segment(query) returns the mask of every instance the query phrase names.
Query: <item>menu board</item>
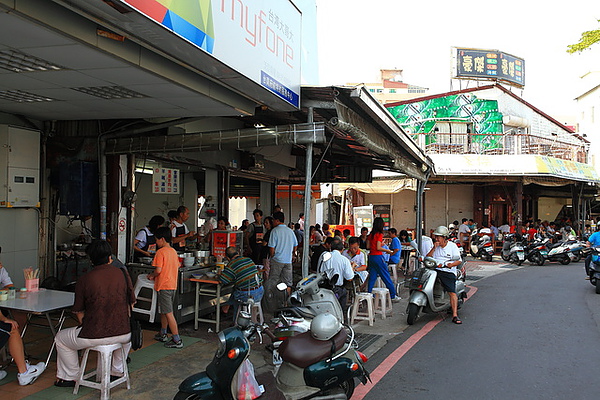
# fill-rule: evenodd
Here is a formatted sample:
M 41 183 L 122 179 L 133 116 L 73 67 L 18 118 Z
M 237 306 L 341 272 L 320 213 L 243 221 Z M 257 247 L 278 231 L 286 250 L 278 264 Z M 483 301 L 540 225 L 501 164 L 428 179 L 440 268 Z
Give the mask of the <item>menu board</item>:
M 365 227 L 369 230 L 371 230 L 373 222 L 373 206 L 360 206 L 358 207 L 353 207 L 353 211 L 355 231 L 357 235 L 360 234 L 361 228 Z
M 154 168 L 153 174 L 153 178 L 152 193 L 157 194 L 180 194 L 180 172 L 178 169 L 164 168 Z
M 374 217 L 380 217 L 383 219 L 384 223 L 384 230 L 389 230 L 391 222 L 391 207 L 388 203 L 388 205 L 374 205 L 373 207 L 373 211 Z

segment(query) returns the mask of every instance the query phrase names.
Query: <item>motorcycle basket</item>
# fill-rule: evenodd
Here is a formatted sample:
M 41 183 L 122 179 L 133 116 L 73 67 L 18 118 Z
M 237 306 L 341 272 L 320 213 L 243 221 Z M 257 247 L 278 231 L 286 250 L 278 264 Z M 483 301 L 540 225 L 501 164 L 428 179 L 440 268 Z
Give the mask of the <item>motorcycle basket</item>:
M 405 287 L 411 289 L 418 289 L 422 288 L 422 280 L 425 269 L 423 267 L 418 269 L 413 272 L 410 278 L 405 281 Z

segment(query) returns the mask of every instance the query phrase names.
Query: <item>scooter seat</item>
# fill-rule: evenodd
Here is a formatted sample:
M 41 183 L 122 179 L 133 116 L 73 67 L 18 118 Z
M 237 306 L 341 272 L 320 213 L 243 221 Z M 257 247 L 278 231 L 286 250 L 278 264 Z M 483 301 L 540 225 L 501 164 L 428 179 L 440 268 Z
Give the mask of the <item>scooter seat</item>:
M 334 353 L 341 349 L 345 344 L 347 336 L 347 330 L 343 328 L 330 340 L 318 340 L 313 338 L 310 331 L 289 338 L 283 341 L 279 348 L 279 353 L 283 361 L 293 364 L 301 368 L 305 368 L 322 360 L 332 355 L 332 342 L 335 346 Z
M 295 316 L 299 318 L 312 319 L 317 315 L 313 311 L 306 307 L 294 306 L 291 307 L 285 307 L 278 310 L 277 309 L 277 313 L 286 315 L 290 315 Z

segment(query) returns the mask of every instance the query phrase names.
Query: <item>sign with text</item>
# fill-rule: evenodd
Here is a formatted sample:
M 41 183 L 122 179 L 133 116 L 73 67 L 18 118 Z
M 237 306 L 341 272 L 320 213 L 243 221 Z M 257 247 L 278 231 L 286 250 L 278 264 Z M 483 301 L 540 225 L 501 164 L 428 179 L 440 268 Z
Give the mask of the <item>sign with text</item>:
M 454 71 L 453 77 L 467 79 L 471 78 L 476 79 L 484 79 L 505 81 L 516 86 L 523 87 L 525 84 L 525 64 L 523 59 L 497 50 L 456 48 Z
M 164 168 L 154 168 L 153 173 L 153 178 L 152 193 L 157 194 L 180 194 L 180 172 L 178 169 Z
M 269 1 L 263 0 L 120 0 L 153 21 L 211 55 L 217 59 L 298 108 L 301 78 L 301 34 L 302 14 L 290 0 Z
M 383 219 L 384 223 L 384 230 L 389 230 L 391 222 L 391 207 L 388 203 L 387 205 L 374 205 L 373 207 L 373 211 L 374 217 L 380 217 Z

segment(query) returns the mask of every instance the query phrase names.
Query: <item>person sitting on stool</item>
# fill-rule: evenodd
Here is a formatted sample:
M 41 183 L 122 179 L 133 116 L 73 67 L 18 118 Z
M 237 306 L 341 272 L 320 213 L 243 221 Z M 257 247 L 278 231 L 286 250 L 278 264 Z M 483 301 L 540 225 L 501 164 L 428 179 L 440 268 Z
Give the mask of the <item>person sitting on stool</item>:
M 229 299 L 225 304 L 228 312 L 228 305 L 234 305 L 234 316 L 237 315 L 239 304 L 246 302 L 251 299 L 256 303 L 260 303 L 264 294 L 264 289 L 262 285 L 262 277 L 257 267 L 251 258 L 241 256 L 235 247 L 231 246 L 225 250 L 225 255 L 229 262 L 218 277 L 219 281 L 224 285 L 234 283 L 234 289 Z

